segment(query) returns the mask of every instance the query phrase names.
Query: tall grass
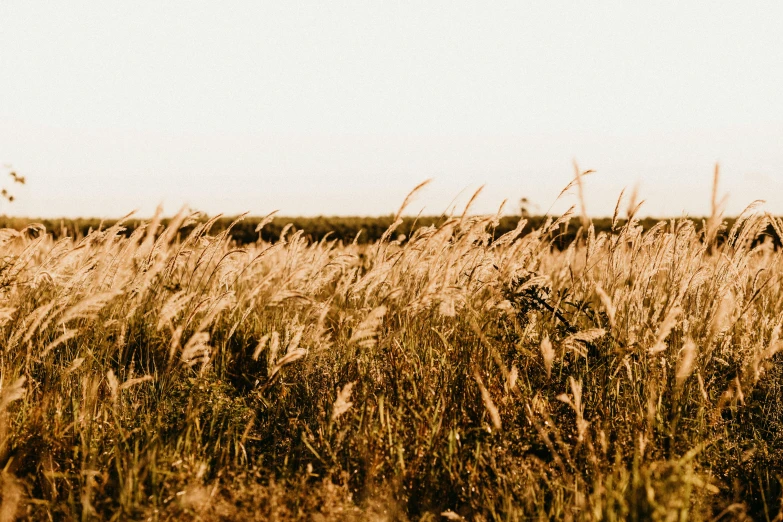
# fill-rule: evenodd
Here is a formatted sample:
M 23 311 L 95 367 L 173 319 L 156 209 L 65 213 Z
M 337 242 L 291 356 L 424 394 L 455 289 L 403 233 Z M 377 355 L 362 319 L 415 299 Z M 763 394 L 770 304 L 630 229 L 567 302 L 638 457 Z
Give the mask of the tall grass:
M 758 237 L 771 224 L 781 235 L 783 222 L 751 208 L 737 220 L 721 245 L 713 242 L 720 219 L 701 229 L 688 220 L 664 222 L 644 233 L 633 215 L 614 219 L 611 232 L 596 234 L 586 215 L 578 239 L 562 252 L 552 247 L 570 214 L 523 234 L 524 225 L 492 240 L 497 216 L 452 218 L 437 227 L 421 228 L 403 243 L 392 241 L 393 227 L 375 244 L 307 243 L 301 233 L 283 234 L 281 242 L 235 246 L 228 230 L 210 236 L 211 222 L 199 224 L 184 238 L 179 233 L 190 221 L 182 214 L 163 228 L 157 219 L 125 236 L 120 223 L 77 240 L 29 231 L 2 230 L 0 358 L 0 520 L 290 520 L 681 520 L 780 519 L 783 472 L 783 305 L 781 253 Z

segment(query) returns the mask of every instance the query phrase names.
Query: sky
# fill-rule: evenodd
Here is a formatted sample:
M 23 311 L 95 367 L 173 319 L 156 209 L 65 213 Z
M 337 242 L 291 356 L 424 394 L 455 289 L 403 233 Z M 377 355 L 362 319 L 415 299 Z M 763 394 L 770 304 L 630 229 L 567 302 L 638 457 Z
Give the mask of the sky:
M 556 198 L 573 177 L 574 163 L 597 172 L 585 180 L 586 207 L 590 215 L 610 215 L 621 191 L 638 186 L 643 214 L 664 217 L 708 213 L 714 164 L 721 167 L 721 191 L 729 194 L 728 214 L 736 214 L 755 199 L 766 200 L 766 209 L 783 215 L 783 2 L 771 2 L 444 1 L 268 2 L 259 1 L 65 2 L 1 0 L 0 5 L 0 160 L 28 179 L 25 187 L 11 186 L 0 169 L 0 185 L 12 188 L 18 200 L 0 204 L 0 213 L 37 217 L 118 217 L 134 210 L 145 217 L 161 203 L 170 215 L 183 206 L 210 213 L 262 215 L 277 209 L 283 215 L 383 215 L 395 212 L 413 186 L 426 179 L 434 180 L 416 197 L 408 213 L 440 214 L 462 206 L 479 187 L 485 187 L 471 210 L 482 213 L 496 212 L 505 199 L 507 212 L 515 212 L 522 196 L 533 202 L 533 212 L 561 211 L 577 202 L 574 193 Z

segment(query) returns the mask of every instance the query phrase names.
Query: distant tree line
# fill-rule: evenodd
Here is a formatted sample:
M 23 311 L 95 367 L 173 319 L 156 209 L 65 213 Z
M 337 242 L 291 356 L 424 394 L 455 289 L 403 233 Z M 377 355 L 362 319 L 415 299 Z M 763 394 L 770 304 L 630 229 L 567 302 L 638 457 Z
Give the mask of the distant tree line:
M 372 243 L 380 239 L 383 234 L 393 223 L 393 216 L 371 217 L 275 217 L 257 233 L 256 228 L 263 218 L 259 217 L 247 217 L 234 224 L 230 232 L 232 239 L 239 245 L 254 243 L 260 239 L 267 242 L 277 242 L 287 226 L 287 236 L 300 230 L 309 241 L 337 240 L 347 244 L 355 240 L 360 244 Z M 57 239 L 65 236 L 80 238 L 95 230 L 104 230 L 115 224 L 117 220 L 103 220 L 91 218 L 65 219 L 34 219 L 0 216 L 0 227 L 21 230 L 34 223 L 40 223 Z M 391 239 L 397 239 L 400 235 L 408 237 L 419 227 L 438 226 L 447 220 L 445 216 L 403 217 L 403 222 L 393 233 Z M 578 220 L 574 220 L 566 227 L 562 226 L 555 239 L 555 245 L 563 249 L 575 239 L 579 225 Z M 498 237 L 515 229 L 521 216 L 502 216 L 496 228 L 489 230 L 493 237 Z M 547 218 L 543 216 L 528 216 L 523 235 L 542 226 Z M 222 233 L 237 217 L 221 217 L 212 225 L 211 234 Z M 596 233 L 611 231 L 612 222 L 611 218 L 598 218 L 592 220 Z M 130 235 L 136 227 L 145 222 L 141 220 L 128 220 L 123 224 L 125 236 Z M 643 218 L 638 221 L 645 231 L 662 220 L 654 218 Z M 771 227 L 766 232 L 774 241 L 780 247 L 780 240 Z M 735 220 L 727 217 L 724 221 L 726 229 L 730 229 Z M 181 235 L 186 236 L 194 225 L 182 228 Z M 701 227 L 702 219 L 692 218 L 697 227 Z M 167 225 L 170 220 L 164 219 L 161 224 Z

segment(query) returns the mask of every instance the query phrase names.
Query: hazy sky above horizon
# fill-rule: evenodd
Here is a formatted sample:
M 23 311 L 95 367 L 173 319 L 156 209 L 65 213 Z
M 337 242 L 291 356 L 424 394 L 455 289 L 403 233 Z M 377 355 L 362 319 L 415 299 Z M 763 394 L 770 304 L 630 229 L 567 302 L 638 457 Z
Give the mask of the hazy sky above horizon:
M 148 216 L 160 202 L 170 214 L 184 204 L 205 212 L 299 215 L 380 215 L 394 212 L 410 189 L 428 177 L 435 180 L 417 197 L 409 212 L 442 213 L 455 198 L 462 205 L 479 186 L 486 185 L 473 210 L 493 213 L 505 198 L 511 211 L 523 195 L 545 212 L 573 175 L 572 161 L 598 172 L 586 181 L 587 210 L 593 215 L 610 215 L 621 189 L 638 184 L 645 216 L 702 215 L 708 211 L 713 167 L 720 162 L 722 191 L 730 194 L 728 213 L 735 214 L 755 199 L 766 199 L 766 209 L 783 214 L 783 2 L 374 2 L 202 2 L 55 2 L 3 0 L 0 4 L 0 161 L 11 164 L 29 183 L 15 188 L 17 202 L 0 204 L 0 212 L 39 217 L 74 216 L 117 217 L 135 209 Z M 576 202 L 571 194 L 555 205 L 555 212 Z

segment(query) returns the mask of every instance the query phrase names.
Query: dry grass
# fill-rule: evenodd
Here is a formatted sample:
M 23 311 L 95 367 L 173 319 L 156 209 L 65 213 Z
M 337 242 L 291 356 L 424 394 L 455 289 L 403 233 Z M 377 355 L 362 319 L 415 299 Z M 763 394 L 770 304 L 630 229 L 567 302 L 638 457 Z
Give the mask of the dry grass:
M 181 239 L 182 215 L 163 230 L 155 221 L 125 238 L 118 225 L 75 242 L 35 232 L 2 231 L 0 393 L 0 520 L 291 520 L 681 520 L 780 519 L 783 464 L 782 254 L 756 238 L 770 224 L 783 229 L 783 222 L 751 210 L 740 218 L 722 245 L 715 244 L 716 218 L 700 231 L 689 221 L 663 222 L 645 234 L 633 219 L 616 222 L 611 234 L 595 234 L 586 217 L 580 240 L 561 252 L 551 247 L 566 217 L 522 236 L 522 227 L 492 242 L 489 232 L 497 218 L 460 216 L 438 227 L 421 229 L 403 244 L 387 239 L 367 247 L 324 242 L 310 245 L 297 233 L 277 243 L 234 248 L 226 231 L 210 237 L 208 222 Z

